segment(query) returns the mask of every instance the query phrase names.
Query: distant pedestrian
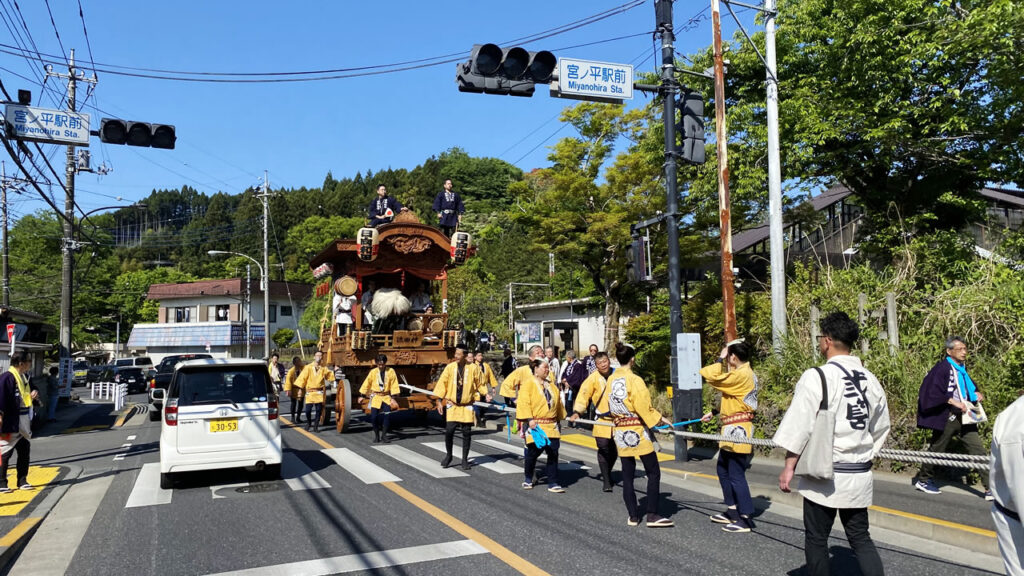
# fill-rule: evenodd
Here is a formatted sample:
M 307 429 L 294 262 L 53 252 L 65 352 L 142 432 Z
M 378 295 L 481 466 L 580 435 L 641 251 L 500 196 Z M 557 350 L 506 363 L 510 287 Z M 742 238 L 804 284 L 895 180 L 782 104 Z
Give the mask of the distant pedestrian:
M 976 423 L 965 423 L 964 419 L 969 418 L 973 407 L 985 398 L 967 372 L 965 364 L 967 353 L 967 346 L 959 336 L 953 336 L 946 341 L 944 356 L 923 379 L 919 392 L 917 418 L 918 428 L 931 430 L 929 452 L 945 453 L 954 437 L 959 436 L 969 454 L 980 455 L 986 454 Z M 941 494 L 934 482 L 935 464 L 925 464 L 921 466 L 914 485 L 916 489 L 929 494 Z M 987 470 L 979 470 L 986 500 L 992 500 Z
M 564 402 L 566 406 L 571 406 L 579 393 L 582 383 L 587 376 L 585 366 L 576 359 L 575 351 L 571 350 L 567 350 L 565 356 L 566 360 L 561 372 L 559 383 L 560 387 L 565 398 Z
M 281 392 L 283 389 L 283 381 L 286 374 L 284 367 L 279 361 L 279 354 L 275 352 L 271 354 L 268 366 L 268 370 L 272 382 L 276 391 Z
M 406 210 L 398 200 L 392 197 L 388 196 L 387 188 L 384 184 L 380 184 L 377 189 L 377 197 L 372 200 L 369 205 L 368 210 L 370 222 L 369 227 L 375 227 L 392 222 L 397 214 Z
M 290 397 L 290 413 L 293 423 L 297 424 L 301 424 L 301 417 L 305 390 L 301 387 L 299 379 L 304 367 L 303 361 L 299 356 L 293 357 L 292 366 L 287 373 L 284 386 L 285 393 Z
M 483 352 L 477 352 L 474 359 L 478 369 L 479 377 L 483 386 L 492 397 L 497 393 L 498 382 L 491 367 L 486 361 Z M 479 406 L 474 406 L 474 410 L 476 414 L 477 422 L 477 427 L 485 427 L 484 414 L 487 408 Z
M 296 382 L 305 392 L 304 399 L 306 420 L 306 431 L 312 427 L 314 432 L 319 432 L 319 426 L 323 411 L 325 396 L 326 381 L 334 381 L 334 371 L 322 365 L 323 352 L 317 351 L 314 355 L 313 362 L 305 367 Z
M 1024 508 L 1024 425 L 1024 397 L 1020 397 L 996 418 L 992 437 L 990 466 L 993 497 L 992 514 L 996 529 L 999 546 L 1007 574 L 1014 575 L 1024 575 L 1024 527 L 1021 520 L 1021 513 Z
M 610 417 L 614 422 L 613 435 L 620 460 L 623 483 L 623 498 L 628 513 L 627 526 L 637 526 L 643 520 L 635 494 L 634 483 L 637 457 L 641 461 L 647 478 L 646 527 L 672 527 L 674 522 L 659 515 L 660 491 L 660 466 L 649 429 L 661 423 L 671 426 L 671 421 L 661 415 L 652 405 L 650 395 L 644 380 L 633 372 L 635 361 L 635 349 L 620 342 L 616 346 L 616 356 L 621 366 L 609 377 L 609 391 L 597 407 L 598 418 Z
M 584 360 L 584 364 L 588 376 L 592 374 L 597 370 L 596 359 L 599 349 L 596 344 L 590 344 L 588 351 L 589 353 Z
M 722 349 L 719 362 L 703 367 L 700 372 L 709 385 L 722 394 L 719 415 L 722 426 L 721 435 L 732 438 L 748 439 L 753 437 L 753 419 L 757 404 L 757 379 L 749 363 L 753 350 L 750 344 L 740 340 L 730 343 Z M 727 509 L 725 513 L 714 514 L 709 518 L 714 522 L 724 524 L 723 531 L 739 533 L 749 532 L 755 527 L 753 522 L 754 506 L 745 472 L 750 468 L 753 455 L 753 445 L 724 441 L 720 443 L 717 471 Z M 712 417 L 712 412 L 707 412 L 702 419 L 708 422 Z
M 56 422 L 56 408 L 59 400 L 60 384 L 58 376 L 59 372 L 58 367 L 54 366 L 50 368 L 47 378 L 47 412 L 48 422 Z
M 501 366 L 499 374 L 503 380 L 509 376 L 518 366 L 518 362 L 510 348 L 505 348 L 503 352 L 503 362 Z
M 556 349 L 550 346 L 545 349 L 546 358 L 548 362 L 550 371 L 550 376 L 555 383 L 559 382 L 559 378 L 561 373 L 561 366 Z
M 449 239 L 461 223 L 462 215 L 466 210 L 460 195 L 453 191 L 453 184 L 451 179 L 446 179 L 443 186 L 443 190 L 437 194 L 434 200 L 432 208 L 438 215 L 440 228 Z
M 787 450 L 785 465 L 779 479 L 779 487 L 784 492 L 790 492 L 797 463 L 809 444 L 823 439 L 810 436 L 820 406 L 836 415 L 832 448 L 834 477 L 826 480 L 804 476 L 800 478 L 798 491 L 803 498 L 803 514 L 805 533 L 804 551 L 808 572 L 811 576 L 829 575 L 828 541 L 837 512 L 864 576 L 876 576 L 884 573 L 881 559 L 869 533 L 868 507 L 872 504 L 873 477 L 871 471 L 872 461 L 881 449 L 890 430 L 890 421 L 885 394 L 876 377 L 862 365 L 861 360 L 849 354 L 859 336 L 859 326 L 843 312 L 835 312 L 820 320 L 819 352 L 828 360 L 825 365 L 806 370 L 796 384 L 793 399 L 774 437 L 774 443 Z M 823 403 L 823 391 L 827 398 Z
M 376 367 L 370 371 L 359 389 L 360 403 L 367 402 L 370 408 L 370 420 L 374 435 L 373 443 L 391 443 L 388 434 L 389 430 L 390 412 L 399 408 L 398 403 L 394 398 L 400 394 L 400 388 L 395 370 L 386 366 L 388 357 L 384 354 L 378 354 L 375 361 Z
M 599 405 L 608 392 L 608 378 L 613 374 L 607 352 L 600 351 L 595 355 L 597 368 L 595 372 L 586 378 L 581 387 L 578 395 L 574 396 L 573 413 L 569 420 L 573 422 L 589 412 L 591 406 Z M 613 491 L 612 471 L 618 455 L 615 443 L 612 439 L 612 426 L 594 425 L 592 433 L 597 449 L 597 456 L 604 492 L 609 493 Z M 609 416 L 605 416 L 602 421 L 610 424 L 614 421 Z
M 0 493 L 10 492 L 7 477 L 12 452 L 17 452 L 16 480 L 18 489 L 29 490 L 34 487 L 28 483 L 30 457 L 31 423 L 33 415 L 33 401 L 38 398 L 38 391 L 30 387 L 28 376 L 32 363 L 29 353 L 23 350 L 14 353 L 10 358 L 11 365 L 7 372 L 0 375 L 0 482 Z
M 520 388 L 517 400 L 517 419 L 525 421 L 527 429 L 525 436 L 527 450 L 524 466 L 524 480 L 521 486 L 525 489 L 532 489 L 537 460 L 543 452 L 546 456 L 546 475 L 549 493 L 565 493 L 558 481 L 558 456 L 560 440 L 559 424 L 565 417 L 565 409 L 558 390 L 549 377 L 548 363 L 543 359 L 536 359 L 530 362 L 533 373 L 532 382 L 524 382 Z

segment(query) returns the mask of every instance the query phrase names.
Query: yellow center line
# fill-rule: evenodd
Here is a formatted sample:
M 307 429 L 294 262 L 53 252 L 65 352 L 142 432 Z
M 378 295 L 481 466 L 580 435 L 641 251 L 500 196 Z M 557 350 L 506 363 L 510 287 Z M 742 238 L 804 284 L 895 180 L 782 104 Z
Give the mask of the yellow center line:
M 9 547 L 13 545 L 37 524 L 41 521 L 41 518 L 29 517 L 22 521 L 9 532 L 0 539 L 0 547 Z
M 548 573 L 461 521 L 412 493 L 393 482 L 384 482 L 382 485 L 415 506 L 446 525 L 453 530 L 483 547 L 495 556 L 522 574 L 532 576 L 546 576 Z M 279 420 L 286 425 L 290 425 L 291 429 L 305 436 L 317 444 L 329 450 L 336 447 L 310 432 L 296 426 L 288 419 L 279 416 Z
M 997 534 L 993 531 L 962 524 L 907 512 L 875 505 L 873 505 L 868 508 L 883 513 L 891 514 L 932 524 L 951 528 L 992 538 L 996 538 Z

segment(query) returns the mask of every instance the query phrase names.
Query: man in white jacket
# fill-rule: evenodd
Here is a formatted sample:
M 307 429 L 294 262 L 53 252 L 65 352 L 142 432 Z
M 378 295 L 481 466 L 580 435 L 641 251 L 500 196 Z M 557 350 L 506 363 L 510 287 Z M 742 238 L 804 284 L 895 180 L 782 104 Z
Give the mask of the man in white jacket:
M 796 385 L 793 399 L 774 437 L 774 443 L 787 450 L 786 464 L 779 478 L 780 490 L 789 492 L 798 460 L 808 444 L 822 397 L 822 378 L 828 395 L 827 407 L 835 416 L 833 447 L 833 480 L 800 477 L 798 491 L 804 499 L 805 557 L 809 575 L 829 575 L 828 539 L 837 511 L 864 576 L 876 576 L 884 573 L 880 557 L 869 533 L 868 508 L 872 503 L 872 460 L 881 449 L 890 430 L 890 421 L 885 394 L 876 377 L 863 366 L 860 359 L 849 354 L 859 336 L 858 325 L 843 312 L 834 312 L 820 321 L 819 350 L 828 361 L 825 365 L 805 371 Z
M 995 524 L 999 546 L 1007 574 L 1014 575 L 1024 575 L 1024 528 L 1021 521 L 1021 513 L 1024 506 L 1024 425 L 1024 397 L 1021 397 L 1003 411 L 996 419 L 992 436 L 990 467 L 990 486 L 994 499 L 991 513 Z

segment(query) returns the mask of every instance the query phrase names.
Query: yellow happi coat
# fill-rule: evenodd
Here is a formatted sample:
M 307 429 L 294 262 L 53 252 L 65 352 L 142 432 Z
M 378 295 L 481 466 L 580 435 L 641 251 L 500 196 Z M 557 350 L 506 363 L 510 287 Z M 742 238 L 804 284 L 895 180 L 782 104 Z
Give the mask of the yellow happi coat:
M 456 362 L 452 362 L 445 367 L 433 391 L 446 408 L 446 421 L 471 424 L 475 421 L 475 416 L 471 405 L 487 394 L 486 388 L 482 385 L 479 373 L 479 368 L 473 363 L 467 363 L 463 365 L 462 386 L 462 395 L 458 396 L 458 370 L 460 365 Z
M 296 381 L 293 385 L 305 390 L 305 394 L 304 398 L 306 404 L 316 404 L 324 402 L 324 392 L 326 385 L 326 381 L 334 381 L 334 374 L 332 370 L 322 366 L 316 368 L 312 363 L 304 367 L 302 372 Z
M 296 366 L 291 366 L 287 372 L 283 386 L 283 390 L 290 395 L 293 386 L 296 380 L 300 374 L 301 370 L 298 370 Z
M 592 402 L 597 407 L 602 400 L 603 396 L 607 395 L 608 383 L 607 379 L 601 375 L 599 371 L 595 371 L 585 379 L 575 400 L 573 408 L 574 412 L 585 414 L 588 407 Z M 612 438 L 612 426 L 595 425 L 592 431 L 593 438 Z M 605 418 L 600 418 L 597 420 L 610 423 L 613 421 Z
M 652 407 L 650 395 L 644 381 L 626 365 L 615 370 L 608 379 L 608 390 L 597 407 L 597 412 L 600 416 L 613 419 L 615 424 L 612 434 L 620 457 L 638 457 L 654 452 L 654 446 L 644 427 L 650 428 L 658 424 L 663 416 Z
M 497 380 L 491 367 L 485 362 L 478 365 L 479 369 L 479 375 L 481 383 L 489 390 L 497 389 L 498 385 Z
M 529 381 L 523 383 L 519 390 L 516 419 L 523 421 L 534 419 L 540 420 L 537 425 L 551 438 L 560 438 L 558 425 L 566 416 L 565 408 L 561 401 L 559 391 L 550 378 L 541 384 L 532 375 Z M 533 443 L 533 436 L 527 432 L 525 439 L 528 444 Z M 544 393 L 545 388 L 548 392 L 548 397 Z
M 757 381 L 749 363 L 743 363 L 732 371 L 724 372 L 722 362 L 703 367 L 700 372 L 709 385 L 722 393 L 719 418 L 723 423 L 721 432 L 723 436 L 751 438 L 753 434 L 752 421 L 730 422 L 731 418 L 747 419 L 747 414 L 750 418 L 757 406 Z M 719 449 L 741 454 L 752 453 L 753 445 L 722 441 Z
M 372 409 L 379 409 L 384 405 L 390 405 L 392 401 L 392 395 L 396 396 L 400 394 L 400 389 L 398 379 L 394 369 L 386 367 L 384 378 L 380 378 L 380 373 L 378 368 L 373 368 L 364 380 L 359 391 L 360 395 L 370 398 L 369 407 Z
M 503 380 L 499 393 L 504 399 L 516 399 L 522 386 L 533 381 L 533 369 L 527 364 L 516 369 Z M 548 380 L 554 386 L 555 379 L 555 375 L 549 371 Z

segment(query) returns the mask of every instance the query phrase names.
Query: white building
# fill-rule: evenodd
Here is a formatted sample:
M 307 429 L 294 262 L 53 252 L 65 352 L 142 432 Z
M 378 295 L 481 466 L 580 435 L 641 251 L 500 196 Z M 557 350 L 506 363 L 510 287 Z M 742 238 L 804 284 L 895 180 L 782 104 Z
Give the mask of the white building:
M 586 353 L 590 345 L 595 344 L 603 350 L 605 341 L 606 327 L 604 300 L 598 297 L 586 299 L 577 299 L 529 304 L 520 304 L 515 306 L 516 317 L 515 328 L 516 350 L 524 354 L 531 345 L 553 346 L 561 352 L 567 349 L 573 349 L 581 356 Z M 620 322 L 617 338 L 623 339 L 626 318 L 623 316 Z
M 157 364 L 165 355 L 187 353 L 209 353 L 215 357 L 244 357 L 246 349 L 246 326 L 249 325 L 248 336 L 251 356 L 263 356 L 264 338 L 282 328 L 294 329 L 300 338 L 308 339 L 314 337 L 300 330 L 297 324 L 312 289 L 309 285 L 276 281 L 270 282 L 269 331 L 263 317 L 263 295 L 258 282 L 252 282 L 252 292 L 247 299 L 246 279 L 234 278 L 221 280 L 209 280 L 177 284 L 152 284 L 146 298 L 159 302 L 158 322 L 154 324 L 136 324 L 127 343 L 127 352 L 134 355 L 147 354 Z

